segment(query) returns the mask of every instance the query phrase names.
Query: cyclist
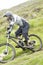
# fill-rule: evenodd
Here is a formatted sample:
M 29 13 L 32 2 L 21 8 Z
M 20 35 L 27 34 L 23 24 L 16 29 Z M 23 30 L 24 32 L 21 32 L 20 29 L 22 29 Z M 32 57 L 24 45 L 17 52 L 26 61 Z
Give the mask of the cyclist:
M 7 34 L 9 34 L 9 36 L 11 32 L 13 27 L 15 24 L 19 25 L 19 29 L 15 32 L 16 37 L 18 37 L 20 34 L 24 36 L 26 45 L 28 41 L 28 31 L 30 26 L 29 25 L 25 19 L 17 15 L 10 12 L 6 12 L 3 17 L 7 17 L 7 21 L 9 22 L 9 25 L 7 29 Z M 15 47 L 20 47 L 18 45 Z

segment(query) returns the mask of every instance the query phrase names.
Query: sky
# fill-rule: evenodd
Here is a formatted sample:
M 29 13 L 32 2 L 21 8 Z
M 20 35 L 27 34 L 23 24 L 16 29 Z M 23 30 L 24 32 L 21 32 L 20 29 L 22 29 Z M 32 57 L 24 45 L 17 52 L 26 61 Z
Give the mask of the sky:
M 27 1 L 28 0 L 0 0 L 0 10 L 7 9 L 17 5 Z

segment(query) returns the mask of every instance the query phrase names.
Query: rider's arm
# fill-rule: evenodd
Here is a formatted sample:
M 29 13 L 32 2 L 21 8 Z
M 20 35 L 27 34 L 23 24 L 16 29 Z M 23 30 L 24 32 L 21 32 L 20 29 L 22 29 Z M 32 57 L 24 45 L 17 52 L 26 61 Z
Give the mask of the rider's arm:
M 14 20 L 13 22 L 12 20 L 8 28 L 7 29 L 7 34 L 10 34 L 12 30 L 14 24 Z

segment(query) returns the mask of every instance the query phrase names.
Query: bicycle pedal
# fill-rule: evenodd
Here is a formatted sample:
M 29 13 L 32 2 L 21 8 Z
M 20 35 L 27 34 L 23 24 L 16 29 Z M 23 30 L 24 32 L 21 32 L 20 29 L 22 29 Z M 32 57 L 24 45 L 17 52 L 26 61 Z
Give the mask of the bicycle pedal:
M 24 46 L 24 48 L 33 49 L 33 46 Z
M 29 46 L 29 49 L 33 49 L 33 46 Z

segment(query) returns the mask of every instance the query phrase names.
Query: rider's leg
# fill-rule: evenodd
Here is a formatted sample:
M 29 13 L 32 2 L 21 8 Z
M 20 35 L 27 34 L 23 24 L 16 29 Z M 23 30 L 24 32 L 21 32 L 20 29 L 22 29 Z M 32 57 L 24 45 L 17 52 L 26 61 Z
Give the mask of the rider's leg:
M 20 36 L 22 32 L 22 30 L 20 26 L 19 28 L 15 33 L 16 37 Z M 16 48 L 19 48 L 21 46 L 17 45 Z M 20 41 L 19 42 L 20 44 Z
M 22 30 L 22 35 L 23 35 L 25 39 L 25 43 L 27 44 L 29 39 L 28 34 L 29 29 L 29 25 L 27 24 L 25 24 L 24 28 Z
M 28 34 L 27 33 L 23 33 L 24 38 L 25 38 L 24 42 L 25 42 L 27 46 L 28 44 L 28 39 L 29 41 Z

